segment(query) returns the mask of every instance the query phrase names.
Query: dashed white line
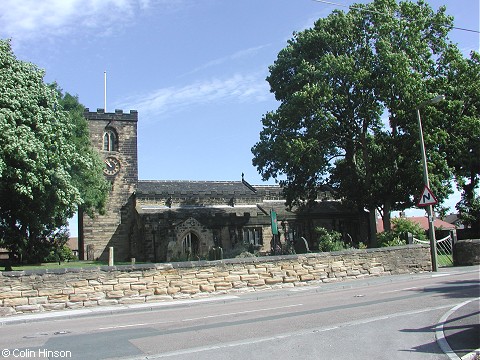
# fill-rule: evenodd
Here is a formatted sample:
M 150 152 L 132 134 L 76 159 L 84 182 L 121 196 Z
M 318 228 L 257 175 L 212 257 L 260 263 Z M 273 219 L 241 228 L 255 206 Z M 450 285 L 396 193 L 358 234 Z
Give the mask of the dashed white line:
M 323 328 L 309 329 L 301 331 L 282 334 L 267 337 L 245 340 L 237 341 L 215 345 L 214 345 L 183 349 L 159 354 L 152 354 L 136 357 L 128 358 L 131 360 L 136 360 L 159 359 L 182 355 L 187 355 L 214 350 L 224 349 L 242 346 L 248 346 L 255 344 L 273 341 L 280 339 L 285 339 L 293 337 L 309 335 L 314 333 L 318 333 L 330 331 L 346 327 L 361 325 L 377 321 L 386 320 L 397 317 L 406 316 L 410 316 L 416 314 L 443 309 L 451 306 L 451 304 L 436 307 L 432 307 L 410 311 L 397 313 L 354 321 Z
M 380 292 L 380 294 L 385 294 L 399 292 L 404 291 L 415 290 L 421 288 L 419 287 L 410 287 L 406 288 L 393 290 L 388 291 Z
M 180 322 L 185 322 L 201 320 L 222 317 L 226 317 L 230 316 L 246 314 L 260 312 L 264 312 L 295 307 L 301 306 L 304 304 L 294 304 L 285 306 L 265 308 L 250 310 L 228 313 L 212 315 L 193 318 L 188 318 L 180 320 Z M 122 325 L 118 325 L 98 328 L 98 330 L 108 330 L 125 328 L 146 326 L 155 325 L 165 324 L 170 323 L 179 322 L 179 320 L 174 320 L 170 321 L 160 321 L 141 323 L 137 323 Z
M 258 312 L 275 310 L 288 308 L 301 306 L 304 304 L 291 304 L 293 305 L 288 305 L 284 306 L 267 308 L 258 309 L 242 311 L 238 312 L 229 313 L 213 315 L 194 318 L 189 318 L 181 320 L 183 321 L 190 321 L 201 320 L 211 318 L 230 316 L 239 315 Z
M 449 276 L 452 274 L 448 273 L 440 273 L 436 274 L 432 274 L 431 276 L 432 278 L 439 277 Z

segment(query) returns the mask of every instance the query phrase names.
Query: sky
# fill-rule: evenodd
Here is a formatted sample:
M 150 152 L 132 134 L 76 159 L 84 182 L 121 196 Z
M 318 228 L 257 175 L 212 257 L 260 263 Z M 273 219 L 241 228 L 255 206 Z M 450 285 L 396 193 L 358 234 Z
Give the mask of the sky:
M 261 177 L 252 163 L 251 148 L 259 139 L 262 115 L 279 107 L 267 83 L 268 69 L 294 33 L 312 27 L 315 20 L 326 16 L 336 9 L 347 11 L 347 5 L 368 1 L 334 0 L 330 2 L 309 0 L 35 0 L 0 0 L 0 38 L 10 38 L 17 59 L 31 62 L 44 69 L 46 82 L 56 81 L 65 91 L 78 96 L 81 103 L 92 111 L 104 107 L 104 75 L 106 71 L 106 110 L 111 113 L 116 109 L 137 110 L 139 114 L 138 133 L 139 180 L 241 180 L 241 173 L 250 184 L 262 184 Z M 434 9 L 446 4 L 448 14 L 454 16 L 456 27 L 479 31 L 479 0 L 427 0 Z M 480 49 L 479 33 L 453 29 L 449 36 L 465 54 Z M 446 204 L 453 207 L 460 197 L 457 192 Z M 71 234 L 76 235 L 75 221 L 71 221 Z

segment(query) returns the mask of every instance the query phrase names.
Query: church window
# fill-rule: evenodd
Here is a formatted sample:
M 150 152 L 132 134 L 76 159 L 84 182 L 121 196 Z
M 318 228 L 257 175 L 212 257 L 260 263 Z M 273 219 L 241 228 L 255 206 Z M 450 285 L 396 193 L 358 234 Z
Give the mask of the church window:
M 103 141 L 103 150 L 106 151 L 117 151 L 117 137 L 115 131 L 112 129 L 108 129 L 104 132 Z
M 243 236 L 244 244 L 258 246 L 263 245 L 262 232 L 262 228 L 258 227 L 259 228 L 244 228 L 243 231 Z
M 188 254 L 186 255 L 194 256 L 199 254 L 199 241 L 198 237 L 194 234 L 192 233 L 188 233 L 184 238 L 182 244 L 183 255 L 184 254 Z

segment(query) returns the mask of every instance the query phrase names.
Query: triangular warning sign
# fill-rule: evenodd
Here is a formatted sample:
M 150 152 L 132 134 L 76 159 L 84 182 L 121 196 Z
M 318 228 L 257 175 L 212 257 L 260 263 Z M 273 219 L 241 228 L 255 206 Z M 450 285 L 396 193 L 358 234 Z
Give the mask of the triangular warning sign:
M 420 198 L 417 204 L 420 207 L 422 207 L 436 204 L 439 202 L 438 201 L 430 189 L 426 186 L 425 186 Z

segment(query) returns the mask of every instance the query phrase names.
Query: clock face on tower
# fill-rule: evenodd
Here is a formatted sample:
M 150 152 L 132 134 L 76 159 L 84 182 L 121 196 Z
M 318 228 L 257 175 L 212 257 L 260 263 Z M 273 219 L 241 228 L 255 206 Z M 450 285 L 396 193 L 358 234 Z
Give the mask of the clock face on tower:
M 107 175 L 111 176 L 115 175 L 119 172 L 120 168 L 120 162 L 117 158 L 112 156 L 107 156 L 104 161 L 106 165 L 104 169 L 104 174 Z

